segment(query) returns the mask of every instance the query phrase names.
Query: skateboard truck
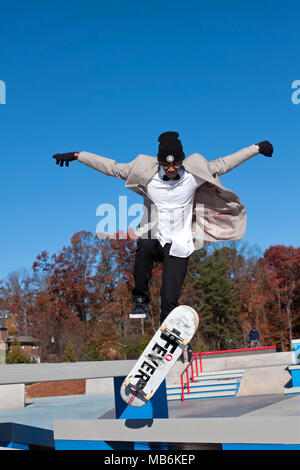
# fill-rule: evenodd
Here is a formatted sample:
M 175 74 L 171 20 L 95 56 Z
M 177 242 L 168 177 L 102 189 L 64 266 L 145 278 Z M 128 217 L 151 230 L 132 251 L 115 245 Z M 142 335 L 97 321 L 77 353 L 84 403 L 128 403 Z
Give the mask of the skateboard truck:
M 180 343 L 184 346 L 187 346 L 188 342 L 189 344 L 189 339 L 187 338 L 181 338 L 180 333 L 180 332 L 174 328 L 171 330 L 168 329 L 165 323 L 162 323 L 161 327 L 160 325 L 160 330 L 168 334 L 169 338 L 173 341 L 175 340 L 179 345 Z
M 147 401 L 149 401 L 151 399 L 152 395 L 152 393 L 150 393 L 146 394 L 143 390 L 147 382 L 145 380 L 141 379 L 139 379 L 137 383 L 135 385 L 130 382 L 130 378 L 133 376 L 130 376 L 124 383 L 125 386 L 128 387 L 135 392 L 145 399 Z

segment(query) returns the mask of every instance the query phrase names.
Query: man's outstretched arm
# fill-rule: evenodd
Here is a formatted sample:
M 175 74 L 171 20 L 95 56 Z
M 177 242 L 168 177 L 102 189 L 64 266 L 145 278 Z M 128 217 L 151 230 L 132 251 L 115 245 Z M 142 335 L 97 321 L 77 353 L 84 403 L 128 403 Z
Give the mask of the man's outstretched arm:
M 114 160 L 91 153 L 83 151 L 84 152 L 72 152 L 61 154 L 57 154 L 53 155 L 53 158 L 56 159 L 56 164 L 69 166 L 69 162 L 72 161 L 77 160 L 98 171 L 107 175 L 117 177 L 123 179 L 127 179 L 134 160 L 129 163 L 118 163 Z
M 263 141 L 261 142 L 242 149 L 235 153 L 229 155 L 209 162 L 208 165 L 210 170 L 213 175 L 222 175 L 230 171 L 242 163 L 260 153 L 265 156 L 272 157 L 273 151 L 273 147 L 271 143 L 267 141 Z

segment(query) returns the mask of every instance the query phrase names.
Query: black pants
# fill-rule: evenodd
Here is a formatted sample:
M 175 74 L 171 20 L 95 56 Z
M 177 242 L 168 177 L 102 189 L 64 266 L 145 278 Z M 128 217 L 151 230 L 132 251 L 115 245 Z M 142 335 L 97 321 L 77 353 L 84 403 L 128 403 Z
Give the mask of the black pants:
M 178 301 L 187 270 L 189 258 L 182 258 L 169 255 L 171 244 L 169 243 L 162 247 L 157 239 L 138 239 L 134 268 L 134 273 L 135 287 L 132 292 L 133 300 L 137 297 L 143 297 L 148 304 L 150 300 L 148 285 L 152 274 L 153 262 L 158 261 L 163 263 L 163 268 L 162 283 L 160 292 L 161 298 L 161 311 L 160 322 L 162 323 L 171 310 L 178 306 Z

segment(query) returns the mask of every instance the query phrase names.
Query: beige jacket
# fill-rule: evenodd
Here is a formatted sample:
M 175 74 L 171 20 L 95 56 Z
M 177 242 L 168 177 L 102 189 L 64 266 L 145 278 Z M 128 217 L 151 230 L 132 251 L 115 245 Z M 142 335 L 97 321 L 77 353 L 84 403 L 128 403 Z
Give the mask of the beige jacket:
M 254 144 L 227 156 L 208 162 L 202 155 L 195 153 L 187 157 L 183 162 L 184 169 L 205 181 L 196 191 L 194 199 L 192 230 L 194 241 L 201 239 L 207 242 L 215 242 L 241 239 L 245 233 L 247 218 L 244 206 L 236 194 L 223 186 L 219 178 L 221 176 L 259 153 L 258 146 Z M 159 165 L 156 157 L 140 154 L 130 163 L 118 163 L 114 160 L 83 151 L 79 153 L 78 161 L 105 174 L 126 180 L 125 186 L 144 197 L 144 204 L 147 209 L 141 222 L 138 235 L 147 238 L 155 216 L 155 206 L 146 194 L 147 184 L 157 171 Z M 196 248 L 202 246 L 202 242 L 195 244 Z

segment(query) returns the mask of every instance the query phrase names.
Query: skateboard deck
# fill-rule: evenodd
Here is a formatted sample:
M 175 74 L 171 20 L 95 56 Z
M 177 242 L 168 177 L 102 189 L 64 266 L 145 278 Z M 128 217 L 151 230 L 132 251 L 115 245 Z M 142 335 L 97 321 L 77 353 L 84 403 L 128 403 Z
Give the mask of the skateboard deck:
M 135 407 L 140 407 L 146 404 L 151 398 L 173 367 L 185 348 L 192 338 L 198 327 L 199 319 L 197 312 L 192 308 L 185 305 L 181 305 L 172 310 L 150 341 L 140 357 L 123 382 L 120 391 L 121 398 L 128 404 Z

